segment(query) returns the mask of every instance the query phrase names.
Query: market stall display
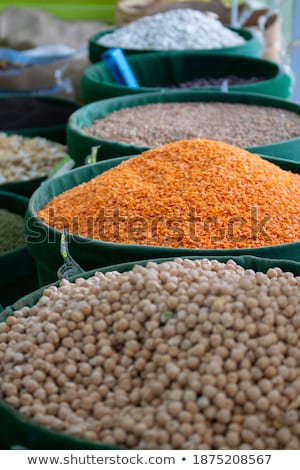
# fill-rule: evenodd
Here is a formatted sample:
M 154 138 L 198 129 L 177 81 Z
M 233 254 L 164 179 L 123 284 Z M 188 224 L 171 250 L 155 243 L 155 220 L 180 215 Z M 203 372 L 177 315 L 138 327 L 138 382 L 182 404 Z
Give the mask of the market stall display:
M 5 50 L 0 50 L 0 266 L 0 432 L 2 449 L 197 450 L 300 450 L 300 250 L 300 104 L 287 100 L 293 87 L 288 64 L 283 65 L 279 9 L 244 10 L 244 2 L 215 2 L 202 2 L 223 9 L 231 22 L 198 12 L 198 2 L 171 2 L 142 0 L 152 16 L 145 16 L 135 8 L 136 22 L 118 16 L 122 1 L 115 6 L 119 26 L 104 30 L 106 25 L 94 22 L 63 28 L 63 22 L 46 14 L 11 8 L 0 15 Z M 70 33 L 73 51 L 80 49 L 80 60 L 65 63 L 63 54 L 57 61 L 29 66 L 22 57 L 38 48 L 61 52 Z M 107 57 L 120 50 L 134 73 L 131 88 L 119 84 L 119 77 L 109 73 Z M 78 96 L 79 73 L 86 65 L 87 52 L 93 65 L 84 71 L 80 84 L 83 107 L 77 102 L 34 94 L 62 86 L 70 98 L 72 89 Z M 83 48 L 82 37 L 91 37 Z

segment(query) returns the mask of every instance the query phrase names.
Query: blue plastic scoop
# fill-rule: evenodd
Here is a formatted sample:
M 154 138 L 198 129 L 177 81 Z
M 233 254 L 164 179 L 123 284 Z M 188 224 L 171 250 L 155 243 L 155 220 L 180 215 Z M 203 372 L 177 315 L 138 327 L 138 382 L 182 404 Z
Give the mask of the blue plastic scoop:
M 112 48 L 102 53 L 102 59 L 106 64 L 111 74 L 114 79 L 118 84 L 127 86 L 133 88 L 140 88 L 134 74 L 123 52 L 120 48 Z

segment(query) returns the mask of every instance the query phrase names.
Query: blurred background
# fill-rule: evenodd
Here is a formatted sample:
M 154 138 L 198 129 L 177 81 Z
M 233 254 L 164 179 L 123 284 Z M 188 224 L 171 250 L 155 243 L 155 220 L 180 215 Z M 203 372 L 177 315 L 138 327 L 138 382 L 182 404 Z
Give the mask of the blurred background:
M 84 47 L 90 34 L 115 24 L 120 25 L 145 15 L 148 11 L 154 12 L 170 8 L 175 4 L 188 5 L 203 5 L 209 9 L 212 4 L 212 11 L 217 3 L 230 10 L 232 3 L 238 3 L 240 10 L 240 20 L 245 20 L 245 11 L 260 11 L 267 8 L 270 13 L 276 13 L 277 17 L 273 25 L 271 18 L 267 20 L 270 24 L 270 41 L 277 50 L 278 56 L 275 60 L 287 71 L 293 75 L 294 84 L 291 99 L 300 101 L 300 0 L 237 0 L 233 2 L 229 0 L 197 0 L 192 2 L 171 0 L 87 0 L 83 2 L 76 0 L 49 0 L 42 3 L 38 0 L 20 0 L 12 3 L 0 2 L 0 47 L 9 47 L 21 50 L 30 47 L 36 47 L 45 44 L 62 42 L 73 47 Z M 41 19 L 36 12 L 44 12 L 69 25 L 74 25 L 73 31 L 67 33 L 62 25 L 58 30 L 65 34 L 61 36 L 57 33 L 57 28 L 53 29 L 52 38 L 50 29 L 45 27 L 48 23 L 47 19 Z M 27 35 L 31 36 L 33 44 L 21 40 Z M 255 18 L 250 24 L 257 27 Z M 41 27 L 37 28 L 40 20 Z M 273 55 L 269 59 L 274 60 Z

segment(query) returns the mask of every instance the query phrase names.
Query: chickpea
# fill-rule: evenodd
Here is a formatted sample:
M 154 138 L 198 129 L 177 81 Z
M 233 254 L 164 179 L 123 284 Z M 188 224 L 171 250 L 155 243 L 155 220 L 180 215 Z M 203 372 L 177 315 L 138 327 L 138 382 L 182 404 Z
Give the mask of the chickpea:
M 0 397 L 24 415 L 44 426 L 87 440 L 129 448 L 160 449 L 300 449 L 298 397 L 300 392 L 299 351 L 300 332 L 299 281 L 292 275 L 272 267 L 266 274 L 243 269 L 230 260 L 226 265 L 218 261 L 178 259 L 160 264 L 149 262 L 146 267 L 138 266 L 126 273 L 100 273 L 88 279 L 78 279 L 74 284 L 63 280 L 60 287 L 49 287 L 34 307 L 22 309 L 0 326 Z

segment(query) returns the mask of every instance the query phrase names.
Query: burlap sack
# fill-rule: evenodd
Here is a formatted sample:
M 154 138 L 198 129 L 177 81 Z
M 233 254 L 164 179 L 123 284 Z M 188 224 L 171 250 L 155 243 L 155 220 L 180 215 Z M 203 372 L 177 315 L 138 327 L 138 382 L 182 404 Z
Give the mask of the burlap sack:
M 115 12 L 115 23 L 117 26 L 121 26 L 145 16 L 151 15 L 161 10 L 160 8 L 164 2 L 163 0 L 119 0 L 116 7 Z
M 224 24 L 230 24 L 230 19 L 231 13 L 229 8 L 225 8 L 218 0 L 205 1 L 201 0 L 195 1 L 185 1 L 157 0 L 118 0 L 115 12 L 115 21 L 118 26 L 124 25 L 141 17 L 154 14 L 154 13 L 167 11 L 172 9 L 185 8 L 192 8 L 206 13 L 211 12 Z M 249 12 L 247 21 L 241 26 L 256 32 L 264 44 L 262 57 L 275 62 L 280 62 L 280 52 L 282 43 L 281 30 L 281 22 L 279 13 L 275 11 L 270 11 L 267 9 L 260 9 Z M 240 15 L 248 9 L 244 4 L 240 4 L 239 9 Z
M 202 12 L 210 12 L 216 15 L 224 24 L 228 24 L 230 21 L 230 9 L 224 7 L 218 0 L 206 1 L 202 0 L 188 1 L 155 0 L 118 0 L 115 12 L 115 22 L 117 26 L 121 26 L 144 16 L 151 15 L 155 13 L 168 11 L 173 9 L 186 8 L 190 8 L 198 10 Z M 242 6 L 238 8 L 242 9 Z
M 6 47 L 17 50 L 23 50 L 51 44 L 63 44 L 77 49 L 87 46 L 89 37 L 99 31 L 108 29 L 110 25 L 106 25 L 99 21 L 62 21 L 42 10 L 31 8 L 8 7 L 0 13 L 0 47 Z M 55 74 L 56 70 L 60 69 L 66 64 L 64 77 L 69 78 L 72 86 L 72 92 L 63 91 L 58 95 L 73 99 L 80 100 L 79 89 L 79 84 L 83 71 L 89 64 L 87 50 L 81 54 L 74 55 L 72 58 L 60 60 L 44 65 L 34 65 L 23 70 L 17 75 L 0 76 L 0 89 L 3 93 L 8 90 L 21 92 L 55 87 L 56 83 Z
M 275 11 L 270 11 L 267 9 L 260 9 L 252 12 L 248 19 L 243 25 L 243 27 L 248 28 L 252 30 L 261 36 L 264 45 L 263 50 L 262 57 L 269 60 L 279 63 L 280 61 L 280 53 L 282 45 L 281 19 L 279 12 Z

